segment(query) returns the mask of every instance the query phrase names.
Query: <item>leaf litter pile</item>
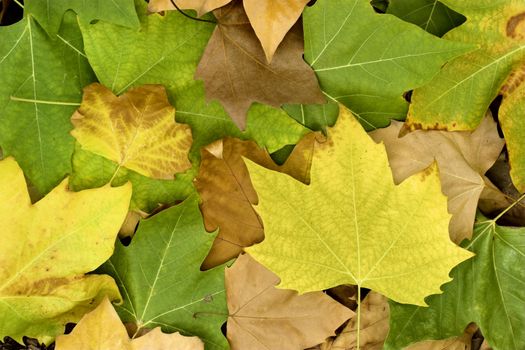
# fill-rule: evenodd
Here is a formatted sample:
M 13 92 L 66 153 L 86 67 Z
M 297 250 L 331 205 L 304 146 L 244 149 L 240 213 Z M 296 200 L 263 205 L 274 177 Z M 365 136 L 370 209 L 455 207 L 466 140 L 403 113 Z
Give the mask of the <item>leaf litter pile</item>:
M 111 350 L 349 350 L 354 349 L 465 350 L 525 350 L 525 145 L 525 2 L 521 0 L 149 0 L 0 0 L 0 349 Z

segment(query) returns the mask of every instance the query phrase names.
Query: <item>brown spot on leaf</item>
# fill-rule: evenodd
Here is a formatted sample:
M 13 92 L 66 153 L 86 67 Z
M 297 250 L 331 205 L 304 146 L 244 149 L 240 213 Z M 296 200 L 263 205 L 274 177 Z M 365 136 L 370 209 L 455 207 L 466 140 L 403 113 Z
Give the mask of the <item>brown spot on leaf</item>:
M 525 82 L 525 64 L 522 64 L 516 68 L 511 72 L 506 80 L 500 90 L 500 95 L 505 97 L 513 93 L 519 86 Z
M 507 36 L 511 38 L 518 39 L 524 39 L 525 41 L 525 12 L 524 12 L 510 18 L 507 23 L 506 32 Z

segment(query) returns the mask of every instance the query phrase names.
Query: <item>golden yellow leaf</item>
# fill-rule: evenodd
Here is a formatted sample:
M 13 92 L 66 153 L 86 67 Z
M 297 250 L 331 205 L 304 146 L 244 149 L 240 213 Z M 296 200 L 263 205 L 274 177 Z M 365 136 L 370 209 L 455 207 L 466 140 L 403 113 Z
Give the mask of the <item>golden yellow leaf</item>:
M 81 106 L 70 119 L 75 127 L 71 133 L 84 149 L 107 158 L 118 163 L 119 167 L 125 167 L 146 176 L 159 179 L 173 179 L 175 173 L 184 171 L 191 167 L 188 156 L 192 140 L 190 127 L 186 125 L 176 123 L 174 119 L 175 110 L 169 103 L 165 89 L 159 85 L 146 85 L 129 90 L 124 95 L 117 97 L 108 89 L 97 82 L 84 88 L 84 94 Z
M 0 334 L 10 336 L 18 340 L 24 335 L 48 341 L 63 331 L 64 325 L 69 322 L 77 322 L 83 314 L 92 309 L 105 295 L 113 300 L 121 298 L 114 280 L 106 275 L 84 274 L 94 270 L 110 257 L 113 251 L 115 238 L 128 210 L 131 194 L 131 184 L 113 188 L 109 186 L 77 192 L 68 192 L 66 179 L 40 201 L 32 205 L 26 187 L 23 173 L 11 157 L 0 161 L 0 201 L 1 242 L 0 267 Z
M 204 346 L 201 340 L 196 337 L 184 337 L 178 333 L 168 334 L 161 333 L 160 326 L 136 339 L 129 339 L 126 329 L 109 300 L 106 297 L 97 308 L 83 317 L 70 334 L 57 337 L 55 346 L 56 350 L 168 350 L 204 350 Z
M 199 17 L 206 13 L 225 5 L 233 0 L 174 0 L 177 6 L 182 9 L 192 9 L 196 11 Z M 159 12 L 169 10 L 175 10 L 175 8 L 170 0 L 150 0 L 148 7 L 149 12 Z

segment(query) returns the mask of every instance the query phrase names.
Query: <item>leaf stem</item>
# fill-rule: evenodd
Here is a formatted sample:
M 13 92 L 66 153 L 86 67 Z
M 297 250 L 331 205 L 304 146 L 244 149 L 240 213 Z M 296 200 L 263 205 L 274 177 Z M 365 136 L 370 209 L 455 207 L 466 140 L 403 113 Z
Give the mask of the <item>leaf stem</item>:
M 23 9 L 24 9 L 24 5 L 19 2 L 19 0 L 13 0 L 15 3 Z
M 357 285 L 357 319 L 356 338 L 356 349 L 359 350 L 360 348 L 360 327 L 361 319 L 360 321 L 361 315 L 361 289 L 360 285 Z
M 525 193 L 524 193 L 516 200 L 504 210 L 499 214 L 492 220 L 494 223 L 499 219 L 511 209 L 525 198 Z
M 209 20 L 199 18 L 191 16 L 180 9 L 176 4 L 174 0 L 170 0 L 170 1 L 177 11 L 186 17 L 197 21 L 206 22 L 210 23 L 217 24 L 217 22 Z
M 81 104 L 76 102 L 72 102 L 54 101 L 45 100 L 31 99 L 21 98 L 14 96 L 10 96 L 10 100 L 14 101 L 43 104 L 54 105 L 75 106 L 80 106 Z

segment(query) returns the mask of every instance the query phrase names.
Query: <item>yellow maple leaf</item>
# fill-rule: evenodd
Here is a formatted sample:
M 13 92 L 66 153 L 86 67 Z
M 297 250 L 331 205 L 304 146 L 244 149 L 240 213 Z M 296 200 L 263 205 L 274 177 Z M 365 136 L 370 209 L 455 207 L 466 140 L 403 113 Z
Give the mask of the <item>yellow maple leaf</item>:
M 56 338 L 56 350 L 100 350 L 98 349 L 110 350 L 204 350 L 204 346 L 201 340 L 197 337 L 185 337 L 178 333 L 168 334 L 161 333 L 160 326 L 142 336 L 131 340 L 128 336 L 126 329 L 109 300 L 106 297 L 97 308 L 83 317 L 74 329 L 69 335 L 62 335 Z
M 181 172 L 191 167 L 188 156 L 192 141 L 191 130 L 188 125 L 176 123 L 174 119 L 175 110 L 169 103 L 165 89 L 160 85 L 145 85 L 127 91 L 124 95 L 117 97 L 108 89 L 101 84 L 95 83 L 84 88 L 83 100 L 80 107 L 71 118 L 74 128 L 71 133 L 84 149 L 102 156 L 118 163 L 119 167 L 125 167 L 146 176 L 159 179 L 173 179 L 175 173 Z
M 449 273 L 452 267 L 471 257 L 472 253 L 460 248 L 450 241 L 448 231 L 450 216 L 447 212 L 447 199 L 441 192 L 437 170 L 435 165 L 407 179 L 398 186 L 394 184 L 383 144 L 375 144 L 347 109 L 340 105 L 340 115 L 336 126 L 329 130 L 329 141 L 316 145 L 312 162 L 310 185 L 306 185 L 286 175 L 268 170 L 247 160 L 248 169 L 259 199 L 256 209 L 263 221 L 266 239 L 261 243 L 245 250 L 282 279 L 279 287 L 297 290 L 302 293 L 326 289 L 343 284 L 351 284 L 372 289 L 398 302 L 425 305 L 424 298 L 428 295 L 441 292 L 440 285 L 450 280 Z
M 77 192 L 68 192 L 66 179 L 40 201 L 32 205 L 26 187 L 24 176 L 17 163 L 11 158 L 0 161 L 0 220 L 1 224 L 0 255 L 0 334 L 20 340 L 24 334 L 47 342 L 63 331 L 64 325 L 69 322 L 77 322 L 84 313 L 92 309 L 105 295 L 114 300 L 122 298 L 112 277 L 104 275 L 84 274 L 94 270 L 110 257 L 113 251 L 115 238 L 128 210 L 131 194 L 131 184 L 113 188 L 109 186 Z

